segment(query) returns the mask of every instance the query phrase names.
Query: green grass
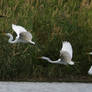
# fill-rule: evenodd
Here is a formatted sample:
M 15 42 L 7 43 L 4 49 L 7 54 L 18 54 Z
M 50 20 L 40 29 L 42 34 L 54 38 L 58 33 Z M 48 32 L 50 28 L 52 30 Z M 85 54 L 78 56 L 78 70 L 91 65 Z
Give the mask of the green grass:
M 0 33 L 7 32 L 11 33 L 15 36 L 16 35 L 13 31 L 11 27 L 11 24 L 15 24 L 23 26 L 30 32 L 32 33 L 33 37 L 33 41 L 37 42 L 36 43 L 36 46 L 35 46 L 28 44 L 20 43 L 12 44 L 8 43 L 8 37 L 1 35 L 0 36 L 0 80 L 23 80 L 27 81 L 30 80 L 45 81 L 43 80 L 50 81 L 50 80 L 57 81 L 61 81 L 59 80 L 65 81 L 69 80 L 70 81 L 87 81 L 91 81 L 92 77 L 88 76 L 87 72 L 90 67 L 92 63 L 92 57 L 88 55 L 87 56 L 87 52 L 92 51 L 92 40 L 91 42 L 92 36 L 92 2 L 87 2 L 90 0 L 1 0 L 0 3 L 0 15 L 3 15 L 7 17 L 1 18 L 0 19 Z M 62 41 L 69 41 L 72 45 L 74 51 L 73 56 L 73 60 L 76 62 L 75 66 L 67 66 L 55 64 L 51 64 L 43 60 L 39 60 L 37 57 L 44 55 L 49 57 L 55 60 L 59 57 L 59 50 L 61 49 L 62 45 Z

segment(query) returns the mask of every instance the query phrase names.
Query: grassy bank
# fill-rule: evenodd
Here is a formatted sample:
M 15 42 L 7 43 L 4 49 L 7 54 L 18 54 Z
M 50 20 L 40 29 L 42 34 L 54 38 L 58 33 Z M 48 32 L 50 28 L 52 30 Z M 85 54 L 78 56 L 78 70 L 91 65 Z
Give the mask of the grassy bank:
M 36 79 L 41 80 L 47 79 L 47 81 L 52 80 L 50 79 L 56 80 L 61 79 L 61 80 L 65 78 L 67 81 L 67 79 L 72 80 L 72 76 L 74 79 L 76 76 L 80 76 L 78 80 L 83 80 L 81 79 L 83 76 L 84 80 L 90 81 L 92 77 L 88 76 L 87 72 L 90 67 L 92 63 L 92 57 L 88 55 L 87 56 L 87 52 L 92 51 L 92 40 L 91 42 L 92 36 L 92 1 L 90 0 L 0 0 L 0 15 L 4 15 L 6 17 L 0 18 L 0 33 L 7 32 L 9 32 L 16 36 L 11 27 L 11 24 L 15 24 L 23 26 L 30 32 L 32 33 L 33 37 L 33 41 L 37 42 L 36 43 L 36 46 L 32 46 L 34 45 L 20 43 L 16 44 L 9 44 L 8 41 L 8 37 L 1 35 L 0 36 L 0 80 L 24 80 L 31 79 L 29 80 Z M 71 42 L 74 51 L 73 56 L 73 61 L 75 61 L 75 66 L 67 66 L 55 64 L 51 64 L 45 61 L 41 60 L 40 61 L 37 57 L 44 55 L 49 57 L 54 60 L 56 60 L 59 56 L 59 50 L 61 49 L 62 45 L 62 41 L 66 41 L 66 40 Z

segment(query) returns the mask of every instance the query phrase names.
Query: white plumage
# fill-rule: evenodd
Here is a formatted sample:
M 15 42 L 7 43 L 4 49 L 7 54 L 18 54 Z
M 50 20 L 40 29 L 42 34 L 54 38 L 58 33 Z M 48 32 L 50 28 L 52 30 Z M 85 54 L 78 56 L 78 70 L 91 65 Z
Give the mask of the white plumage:
M 9 33 L 6 33 L 6 35 L 10 37 L 9 42 L 9 43 L 13 43 L 22 42 L 28 43 L 28 42 L 32 44 L 34 44 L 36 43 L 32 41 L 32 34 L 28 32 L 27 31 L 24 27 L 17 25 L 12 24 L 12 29 L 16 32 L 17 36 L 16 36 L 15 40 L 13 40 L 13 36 Z
M 68 52 L 70 55 L 72 60 L 72 53 L 73 55 L 72 47 L 70 43 L 66 41 L 64 41 L 62 46 L 62 50 L 61 48 L 60 53 L 62 53 L 62 51 Z
M 60 54 L 61 58 L 57 59 L 59 60 L 53 61 L 49 58 L 44 56 L 40 57 L 42 59 L 46 60 L 51 63 L 57 63 L 67 65 L 67 64 L 74 65 L 74 62 L 70 59 L 72 59 L 72 53 L 73 55 L 72 47 L 70 43 L 66 41 L 64 41 L 62 47 L 61 51 L 60 49 Z
M 88 72 L 89 75 L 92 75 L 92 66 L 91 66 Z
M 16 33 L 18 35 L 23 32 L 27 32 L 27 31 L 24 27 L 17 25 L 12 24 L 12 28 Z
M 87 53 L 91 55 L 92 55 L 92 52 Z

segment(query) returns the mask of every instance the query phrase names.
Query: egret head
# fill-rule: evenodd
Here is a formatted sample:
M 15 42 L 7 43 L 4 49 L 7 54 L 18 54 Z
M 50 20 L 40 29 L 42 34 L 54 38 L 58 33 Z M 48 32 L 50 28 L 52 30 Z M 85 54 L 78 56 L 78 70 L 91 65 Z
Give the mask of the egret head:
M 73 65 L 75 64 L 73 63 L 75 62 L 71 61 L 69 62 L 68 63 L 68 64 Z
M 35 45 L 35 42 L 34 42 L 30 40 L 29 42 L 34 45 Z
M 11 34 L 9 33 L 0 33 L 3 35 L 9 36 Z
M 4 35 L 9 36 L 11 34 L 9 33 L 4 33 Z
M 56 61 L 60 62 L 62 60 L 60 58 Z

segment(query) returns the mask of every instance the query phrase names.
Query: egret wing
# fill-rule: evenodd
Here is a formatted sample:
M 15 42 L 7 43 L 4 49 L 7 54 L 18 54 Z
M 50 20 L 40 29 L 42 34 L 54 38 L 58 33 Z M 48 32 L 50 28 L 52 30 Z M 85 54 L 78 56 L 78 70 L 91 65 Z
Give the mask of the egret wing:
M 92 75 L 92 66 L 91 66 L 88 72 L 88 74 Z
M 16 33 L 18 35 L 23 32 L 27 32 L 27 30 L 23 27 L 18 25 L 12 24 L 12 28 Z
M 20 34 L 20 39 L 28 41 L 32 40 L 32 34 L 29 32 L 23 32 L 21 33 Z
M 64 41 L 62 46 L 62 50 L 61 48 L 60 53 L 63 51 L 65 51 L 69 53 L 72 59 L 72 54 L 73 52 L 72 47 L 70 43 L 71 42 Z

